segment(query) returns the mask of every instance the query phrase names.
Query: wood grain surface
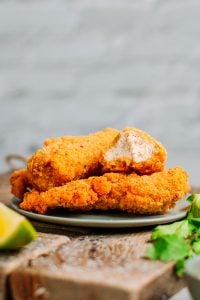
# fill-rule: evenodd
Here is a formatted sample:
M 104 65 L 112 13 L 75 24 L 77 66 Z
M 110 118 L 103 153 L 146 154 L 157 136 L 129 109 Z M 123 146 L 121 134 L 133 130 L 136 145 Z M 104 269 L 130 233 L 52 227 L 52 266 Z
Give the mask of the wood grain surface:
M 103 299 L 146 300 L 167 299 L 183 287 L 185 283 L 183 279 L 179 279 L 175 274 L 173 268 L 173 263 L 162 263 L 158 261 L 151 261 L 144 258 L 144 254 L 150 238 L 150 228 L 145 228 L 141 230 L 135 229 L 97 229 L 61 226 L 33 221 L 33 223 L 39 232 L 47 232 L 47 234 L 40 234 L 39 239 L 18 252 L 2 252 L 0 255 L 0 300 L 4 300 L 9 298 L 17 300 L 49 299 L 53 300 L 62 299 L 79 300 L 84 299 L 88 300 L 92 299 L 105 300 Z M 11 198 L 8 180 L 9 174 L 0 175 L 0 200 L 8 205 Z M 53 235 L 50 233 L 57 233 Z
M 81 235 L 75 238 L 71 237 L 71 241 L 59 247 L 56 252 L 52 252 L 29 261 L 29 266 L 17 268 L 11 275 L 10 282 L 13 297 L 15 300 L 24 299 L 37 299 L 38 293 L 42 293 L 44 299 L 102 299 L 133 299 L 138 300 L 167 298 L 181 288 L 184 284 L 183 280 L 177 278 L 173 271 L 173 263 L 164 264 L 157 261 L 155 262 L 144 259 L 143 257 L 150 235 L 149 231 L 143 232 L 120 234 L 109 234 Z

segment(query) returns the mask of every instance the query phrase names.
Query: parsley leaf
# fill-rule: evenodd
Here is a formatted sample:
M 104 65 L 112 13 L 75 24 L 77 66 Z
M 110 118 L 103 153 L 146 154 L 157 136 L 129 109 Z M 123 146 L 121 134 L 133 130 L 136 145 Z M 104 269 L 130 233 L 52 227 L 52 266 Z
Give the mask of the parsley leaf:
M 179 260 L 178 260 L 175 266 L 176 273 L 178 276 L 182 276 L 184 273 L 186 260 L 182 259 L 181 259 Z

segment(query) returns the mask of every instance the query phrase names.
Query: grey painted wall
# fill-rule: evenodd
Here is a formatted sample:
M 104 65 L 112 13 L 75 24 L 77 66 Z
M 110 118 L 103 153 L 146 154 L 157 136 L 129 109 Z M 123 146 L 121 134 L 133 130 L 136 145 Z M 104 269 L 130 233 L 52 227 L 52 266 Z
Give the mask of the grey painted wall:
M 8 1 L 0 1 L 0 170 L 4 171 L 7 167 L 3 157 L 8 153 L 21 153 L 29 156 L 41 143 L 45 137 L 69 134 L 83 134 L 97 130 L 107 126 L 120 128 L 126 125 L 140 127 L 159 139 L 167 147 L 169 154 L 169 165 L 181 164 L 191 173 L 191 181 L 195 184 L 199 183 L 200 123 L 200 2 L 196 0 L 100 0 L 71 0 L 56 1 L 18 0 Z

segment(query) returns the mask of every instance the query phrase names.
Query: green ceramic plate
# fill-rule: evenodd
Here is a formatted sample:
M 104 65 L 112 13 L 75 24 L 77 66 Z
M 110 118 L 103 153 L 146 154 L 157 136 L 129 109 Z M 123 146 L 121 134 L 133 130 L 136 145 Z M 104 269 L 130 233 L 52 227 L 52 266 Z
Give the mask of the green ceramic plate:
M 141 227 L 169 223 L 181 219 L 186 215 L 188 207 L 188 202 L 186 202 L 185 198 L 178 202 L 176 208 L 170 210 L 167 214 L 161 215 L 150 215 L 152 216 L 144 215 L 135 215 L 119 211 L 105 211 L 79 212 L 70 212 L 66 210 L 62 209 L 53 210 L 43 215 L 41 214 L 26 211 L 19 208 L 19 204 L 20 200 L 13 197 L 11 206 L 15 210 L 21 214 L 31 219 L 49 223 L 66 225 L 71 226 L 94 227 L 114 228 L 137 227 Z

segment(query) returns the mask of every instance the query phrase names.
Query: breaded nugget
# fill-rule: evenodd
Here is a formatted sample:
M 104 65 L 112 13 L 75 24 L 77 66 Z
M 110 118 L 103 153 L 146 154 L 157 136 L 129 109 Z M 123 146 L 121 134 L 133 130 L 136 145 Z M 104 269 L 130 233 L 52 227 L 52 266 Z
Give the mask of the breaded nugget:
M 45 191 L 52 187 L 61 186 L 71 181 L 97 174 L 99 170 L 100 166 L 99 160 L 101 155 L 109 148 L 118 133 L 118 131 L 114 129 L 108 128 L 99 132 L 81 137 L 65 137 L 46 140 L 44 147 L 36 152 L 28 161 L 28 169 L 32 176 L 33 183 L 36 185 L 38 190 Z
M 50 189 L 46 192 L 39 192 L 35 190 L 31 192 L 25 193 L 23 202 L 19 205 L 23 209 L 37 212 L 43 214 L 49 209 L 61 207 L 71 210 L 80 210 L 85 211 L 95 209 L 100 209 L 105 210 L 114 209 L 126 211 L 135 214 L 162 214 L 166 212 L 171 208 L 175 206 L 175 202 L 184 196 L 189 191 L 188 177 L 187 173 L 180 167 L 171 169 L 149 175 L 144 175 L 142 176 L 135 174 L 108 173 L 98 177 L 92 177 L 67 183 L 67 184 L 61 187 L 57 187 Z
M 103 167 L 104 171 L 125 172 L 129 171 L 134 171 L 140 174 L 149 174 L 163 170 L 167 156 L 167 152 L 163 146 L 149 135 L 143 131 L 135 128 L 127 128 L 120 131 L 118 135 L 113 143 L 112 147 L 105 152 L 101 160 Z

